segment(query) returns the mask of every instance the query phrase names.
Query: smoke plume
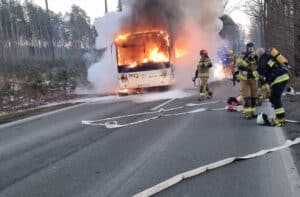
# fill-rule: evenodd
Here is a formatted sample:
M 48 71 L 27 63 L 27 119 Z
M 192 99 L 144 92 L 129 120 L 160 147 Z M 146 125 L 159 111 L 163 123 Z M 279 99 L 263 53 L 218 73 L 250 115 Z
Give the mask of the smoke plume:
M 100 92 L 115 88 L 117 83 L 117 77 L 115 57 L 111 50 L 111 46 L 113 42 L 113 38 L 118 32 L 127 33 L 134 32 L 142 30 L 155 29 L 167 30 L 171 35 L 172 40 L 176 48 L 180 49 L 184 52 L 184 56 L 176 60 L 175 64 L 177 83 L 178 87 L 190 87 L 193 74 L 199 59 L 199 51 L 203 48 L 207 49 L 212 59 L 217 49 L 224 43 L 219 37 L 219 33 L 222 28 L 222 24 L 219 18 L 223 13 L 223 4 L 221 0 L 123 0 L 124 8 L 125 13 L 119 13 L 109 14 L 102 18 L 96 20 L 96 25 L 99 37 L 97 40 L 97 47 L 100 48 L 106 47 L 107 49 L 103 59 L 98 63 L 92 66 L 89 72 L 89 79 L 97 88 Z M 106 70 L 104 67 L 110 67 Z M 105 84 L 106 87 L 101 86 Z

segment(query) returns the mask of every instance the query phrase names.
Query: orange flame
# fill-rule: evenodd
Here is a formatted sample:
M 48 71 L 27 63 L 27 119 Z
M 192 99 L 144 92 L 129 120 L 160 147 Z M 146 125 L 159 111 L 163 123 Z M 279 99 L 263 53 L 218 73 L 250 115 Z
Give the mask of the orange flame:
M 180 58 L 185 57 L 187 54 L 188 53 L 187 50 L 186 50 L 182 48 L 175 48 L 175 56 L 177 59 Z
M 152 49 L 151 48 L 148 59 L 151 62 L 156 62 L 154 63 L 161 62 L 168 62 L 169 60 L 168 54 L 167 56 L 164 52 L 160 52 L 158 47 L 156 47 Z
M 118 65 L 123 66 L 128 66 L 129 68 L 133 68 L 143 64 L 151 62 L 158 63 L 163 63 L 171 61 L 171 55 L 169 50 L 170 46 L 170 42 L 169 35 L 166 31 L 154 30 L 149 31 L 139 32 L 124 34 L 120 34 L 115 38 L 115 42 L 117 47 L 118 57 Z

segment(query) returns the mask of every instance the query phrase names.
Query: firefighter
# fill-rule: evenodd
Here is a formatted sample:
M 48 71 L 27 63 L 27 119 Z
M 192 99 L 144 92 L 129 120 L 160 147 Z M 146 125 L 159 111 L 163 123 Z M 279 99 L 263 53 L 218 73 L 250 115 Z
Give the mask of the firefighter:
M 270 95 L 270 99 L 269 99 L 275 111 L 275 115 L 276 115 L 275 121 L 272 122 L 272 126 L 278 126 L 280 127 L 285 125 L 285 110 L 283 107 L 281 98 L 284 90 L 287 85 L 290 78 L 289 75 L 289 71 L 283 64 L 279 63 L 276 59 L 276 57 L 274 57 L 269 53 L 266 52 L 265 49 L 261 48 L 257 50 L 258 64 L 258 73 L 265 78 L 265 83 L 268 84 L 271 90 Z
M 225 57 L 226 61 L 222 63 L 225 65 L 223 66 L 224 68 L 224 70 L 226 77 L 233 76 L 235 70 L 235 66 L 236 60 L 235 55 L 233 50 L 229 50 L 226 54 L 226 59 Z
M 257 63 L 255 55 L 255 51 L 254 44 L 249 42 L 246 46 L 246 51 L 244 55 L 240 56 L 237 60 L 237 64 L 239 72 L 239 79 L 241 83 L 241 95 L 244 99 L 244 109 L 243 111 L 244 115 L 247 119 L 251 119 L 256 118 L 256 103 L 258 95 L 258 82 L 259 76 L 257 72 Z
M 229 50 L 227 56 L 228 56 L 228 60 L 229 64 L 233 64 L 234 65 L 236 60 L 234 51 L 233 50 Z
M 200 94 L 199 101 L 206 99 L 210 99 L 212 97 L 213 93 L 209 88 L 208 86 L 209 72 L 210 68 L 214 65 L 212 65 L 212 60 L 209 58 L 207 50 L 204 49 L 200 51 L 200 60 L 195 73 L 195 77 L 193 79 L 194 82 L 197 79 L 195 78 L 200 78 L 200 84 L 201 82 L 200 89 Z

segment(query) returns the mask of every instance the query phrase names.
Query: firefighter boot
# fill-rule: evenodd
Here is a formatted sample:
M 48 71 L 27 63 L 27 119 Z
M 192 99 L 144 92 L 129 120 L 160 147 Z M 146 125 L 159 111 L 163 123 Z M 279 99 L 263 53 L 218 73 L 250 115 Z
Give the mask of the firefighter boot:
M 206 96 L 206 87 L 202 84 L 201 83 L 200 90 L 200 96 L 198 100 L 201 101 L 205 100 Z
M 257 118 L 256 109 L 258 99 L 253 97 L 251 99 L 252 116 L 252 118 Z
M 243 112 L 246 119 L 250 120 L 254 117 L 252 116 L 253 114 L 253 108 L 251 106 L 251 98 L 250 99 L 249 97 L 244 99 L 245 101 L 244 106 L 244 110 Z
M 281 119 L 275 118 L 273 119 L 271 119 L 270 124 L 270 126 L 277 127 L 283 127 L 285 124 L 285 119 Z
M 211 99 L 213 97 L 213 93 L 208 87 L 207 93 L 208 91 L 208 99 Z

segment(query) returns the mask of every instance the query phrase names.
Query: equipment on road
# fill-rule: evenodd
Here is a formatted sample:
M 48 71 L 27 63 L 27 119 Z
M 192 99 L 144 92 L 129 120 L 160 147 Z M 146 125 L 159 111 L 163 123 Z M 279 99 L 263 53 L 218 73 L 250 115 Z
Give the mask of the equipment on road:
M 269 125 L 270 124 L 268 118 L 268 116 L 266 114 L 262 113 L 260 113 L 257 118 L 257 124 L 260 125 Z
M 284 126 L 286 121 L 282 122 L 281 122 L 276 118 L 274 118 L 270 119 L 267 114 L 262 113 L 258 115 L 257 118 L 257 123 L 258 125 L 269 126 L 276 127 L 280 127 Z
M 230 97 L 227 101 L 228 105 L 227 110 L 230 112 L 236 112 L 234 111 L 242 112 L 243 110 L 243 106 L 244 100 L 242 96 L 238 96 L 240 97 Z
M 296 93 L 293 87 L 292 88 L 291 86 L 287 88 L 287 93 L 290 95 L 296 95 Z

